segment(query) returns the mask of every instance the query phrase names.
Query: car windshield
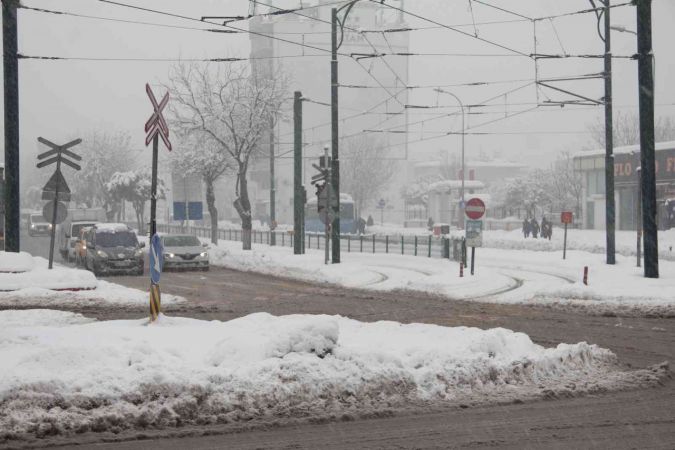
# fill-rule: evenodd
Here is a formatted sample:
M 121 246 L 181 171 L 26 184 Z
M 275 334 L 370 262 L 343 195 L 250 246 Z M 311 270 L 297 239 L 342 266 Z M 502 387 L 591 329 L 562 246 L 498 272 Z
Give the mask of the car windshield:
M 40 215 L 35 214 L 30 216 L 31 223 L 46 223 L 46 220 Z
M 195 246 L 200 246 L 201 244 L 199 240 L 196 236 L 166 236 L 163 240 L 163 245 L 166 247 L 172 247 Z
M 99 247 L 136 247 L 138 243 L 135 233 L 127 231 L 121 232 L 100 232 L 96 233 L 96 245 Z
M 72 227 L 71 232 L 71 236 L 74 237 L 80 236 L 81 233 L 80 233 L 83 228 L 90 227 L 94 225 L 94 223 L 83 223 L 81 224 L 73 224 Z

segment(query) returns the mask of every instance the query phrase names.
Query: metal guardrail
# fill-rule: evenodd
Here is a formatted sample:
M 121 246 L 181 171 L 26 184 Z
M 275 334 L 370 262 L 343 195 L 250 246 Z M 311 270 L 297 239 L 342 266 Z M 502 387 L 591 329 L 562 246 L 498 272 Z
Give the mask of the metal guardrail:
M 369 234 L 358 235 L 345 234 L 340 236 L 343 251 L 359 253 L 377 253 L 409 255 L 431 258 L 450 258 L 456 261 L 466 260 L 466 251 L 463 245 L 463 239 L 456 238 L 438 237 L 430 235 L 418 236 L 396 236 Z M 251 242 L 257 244 L 270 245 L 273 235 L 276 246 L 293 247 L 293 233 L 288 231 L 271 231 L 251 230 Z M 181 226 L 162 224 L 157 224 L 158 232 L 181 234 L 191 234 L 205 238 L 211 238 L 211 229 L 207 227 L 191 227 L 187 230 Z M 305 249 L 324 249 L 324 233 L 305 233 Z M 242 242 L 242 229 L 217 229 L 217 236 L 219 240 L 237 241 Z

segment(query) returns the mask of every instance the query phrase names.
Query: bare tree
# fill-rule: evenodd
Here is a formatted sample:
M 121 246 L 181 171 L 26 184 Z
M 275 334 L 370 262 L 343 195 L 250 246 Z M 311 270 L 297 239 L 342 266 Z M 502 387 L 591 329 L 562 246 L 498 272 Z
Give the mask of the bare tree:
M 374 201 L 387 186 L 393 176 L 396 166 L 395 161 L 387 159 L 388 153 L 381 143 L 369 136 L 361 136 L 344 141 L 340 162 L 341 190 L 352 195 L 358 214 L 360 214 L 364 206 L 370 202 Z
M 211 242 L 216 244 L 218 239 L 218 211 L 216 207 L 215 183 L 229 170 L 233 168 L 229 153 L 223 151 L 218 142 L 205 135 L 193 135 L 182 136 L 177 150 L 173 152 L 172 159 L 173 169 L 186 176 L 194 175 L 200 177 L 206 188 L 206 200 L 211 222 Z
M 632 113 L 618 112 L 613 119 L 613 136 L 614 146 L 623 146 L 639 144 L 640 133 L 639 118 L 638 114 Z M 668 141 L 675 139 L 675 121 L 670 117 L 665 117 L 661 116 L 656 118 L 655 125 L 655 138 L 656 142 Z M 595 147 L 604 148 L 605 144 L 605 125 L 604 118 L 598 118 L 594 123 L 590 124 L 587 128 L 590 134 L 591 144 Z
M 94 131 L 84 136 L 80 147 L 82 158 L 82 169 L 73 179 L 72 186 L 73 198 L 77 204 L 84 204 L 88 207 L 103 206 L 110 221 L 120 209 L 120 202 L 110 194 L 105 185 L 110 181 L 114 173 L 127 171 L 131 169 L 134 163 L 134 154 L 130 145 L 130 135 L 126 132 L 113 132 L 113 133 Z
M 582 186 L 581 173 L 575 170 L 573 157 L 569 151 L 562 152 L 549 169 L 550 173 L 548 184 L 549 188 L 552 192 L 551 199 L 553 209 L 561 211 L 573 209 L 577 217 L 581 214 Z
M 236 175 L 234 206 L 242 221 L 243 248 L 247 250 L 251 248 L 251 206 L 248 193 L 248 183 L 247 176 L 249 165 L 261 151 L 259 144 L 264 135 L 268 132 L 270 119 L 280 111 L 286 89 L 285 78 L 282 73 L 276 73 L 274 78 L 253 77 L 248 66 L 236 64 L 221 65 L 214 69 L 206 65 L 187 64 L 181 63 L 170 69 L 168 88 L 173 96 L 170 103 L 171 121 L 183 136 L 200 136 L 212 141 L 223 152 L 228 155 Z

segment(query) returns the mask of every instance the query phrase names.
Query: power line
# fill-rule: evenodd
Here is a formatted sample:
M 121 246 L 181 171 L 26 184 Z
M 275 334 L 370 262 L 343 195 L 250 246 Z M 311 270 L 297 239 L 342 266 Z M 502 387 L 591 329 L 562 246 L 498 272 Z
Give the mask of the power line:
M 277 56 L 247 57 L 243 58 L 239 57 L 191 58 L 153 58 L 141 57 L 137 58 L 129 57 L 89 57 L 67 56 L 26 55 L 22 54 L 18 54 L 18 59 L 32 60 L 55 61 L 90 61 L 113 62 L 235 62 L 259 60 L 281 59 L 290 58 L 288 59 L 314 57 L 323 57 L 323 55 L 299 55 Z

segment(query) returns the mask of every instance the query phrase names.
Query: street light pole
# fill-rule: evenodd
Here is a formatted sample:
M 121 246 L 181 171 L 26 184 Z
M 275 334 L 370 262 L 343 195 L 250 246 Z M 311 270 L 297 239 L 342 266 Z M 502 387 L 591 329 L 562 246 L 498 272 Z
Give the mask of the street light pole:
M 612 80 L 611 30 L 610 17 L 610 0 L 604 0 L 604 42 L 605 46 L 604 61 L 604 77 L 605 93 L 604 97 L 605 111 L 605 188 L 606 238 L 606 260 L 607 264 L 615 264 L 615 224 L 616 220 L 615 205 L 613 140 Z
M 461 148 L 461 171 L 462 175 L 461 180 L 461 188 L 460 195 L 461 199 L 460 216 L 458 222 L 463 229 L 464 227 L 465 190 L 465 117 L 465 111 L 463 103 L 454 93 L 440 89 L 436 89 L 436 91 L 447 94 L 455 98 L 455 99 L 460 105 L 462 119 Z

